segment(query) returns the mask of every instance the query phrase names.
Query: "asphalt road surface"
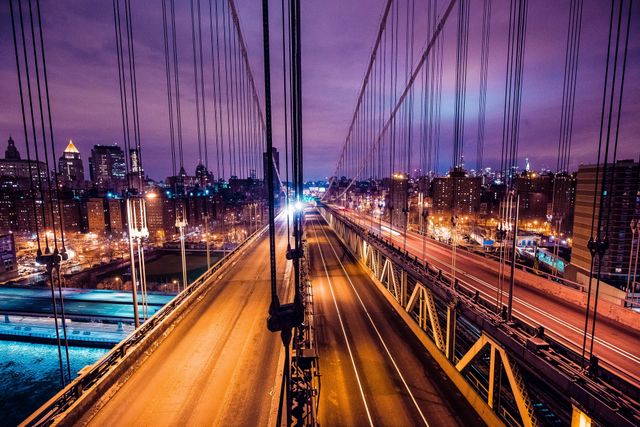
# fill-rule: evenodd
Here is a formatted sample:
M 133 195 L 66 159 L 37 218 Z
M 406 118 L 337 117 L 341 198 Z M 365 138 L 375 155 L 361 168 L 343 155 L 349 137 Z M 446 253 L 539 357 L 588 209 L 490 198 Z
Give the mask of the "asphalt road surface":
M 280 380 L 276 380 L 278 359 L 282 345 L 279 336 L 266 330 L 266 319 L 270 300 L 269 247 L 267 238 L 263 237 L 248 249 L 234 265 L 222 272 L 222 278 L 211 282 L 213 287 L 125 383 L 90 420 L 89 424 L 97 426 L 140 426 L 267 425 L 272 404 L 278 400 Z M 286 247 L 286 225 L 280 220 L 277 226 L 279 239 L 277 247 L 279 260 L 283 260 Z M 278 262 L 278 277 L 282 299 L 285 291 L 283 283 L 285 262 Z
M 515 316 L 531 323 L 544 326 L 546 333 L 563 342 L 580 353 L 582 348 L 585 310 L 581 307 L 528 286 L 520 280 L 516 280 L 514 286 L 513 311 Z M 607 366 L 635 383 L 640 385 L 640 332 L 599 315 L 595 333 L 594 354 L 600 358 L 601 364 Z M 455 259 L 455 274 L 460 280 L 478 291 L 488 299 L 495 301 L 498 289 L 499 277 L 498 262 L 463 250 L 458 250 Z M 412 232 L 406 232 L 406 250 L 412 255 L 424 260 L 447 273 L 452 274 L 452 251 L 451 247 Z M 388 227 L 387 222 L 372 221 L 370 217 L 352 212 L 340 211 L 355 222 L 396 245 L 401 248 L 405 247 L 405 235 L 400 229 L 395 233 L 389 232 L 388 228 L 381 231 L 380 225 Z M 503 303 L 506 304 L 509 279 L 508 267 L 504 279 L 504 292 Z M 524 273 L 531 280 L 544 280 L 551 286 L 563 286 L 529 273 Z M 588 335 L 587 352 L 590 344 L 590 335 Z
M 306 233 L 309 244 L 316 330 L 320 360 L 321 388 L 319 403 L 319 424 L 326 426 L 364 426 L 368 425 L 403 426 L 475 426 L 484 424 L 446 377 L 361 268 L 342 247 L 334 233 L 319 215 L 308 215 Z

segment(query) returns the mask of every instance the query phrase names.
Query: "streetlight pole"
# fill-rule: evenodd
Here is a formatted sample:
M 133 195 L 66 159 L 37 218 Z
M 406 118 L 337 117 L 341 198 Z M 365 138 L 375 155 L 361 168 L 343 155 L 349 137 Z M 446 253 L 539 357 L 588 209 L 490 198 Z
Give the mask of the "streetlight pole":
M 129 238 L 130 260 L 131 269 L 132 294 L 132 299 L 134 318 L 134 323 L 136 330 L 139 326 L 139 321 L 138 304 L 137 295 L 136 272 L 135 263 L 134 244 L 133 229 L 132 222 L 131 207 L 130 200 L 127 200 L 127 211 L 129 230 L 128 236 Z
M 423 210 L 423 193 L 421 192 L 419 193 L 418 194 L 418 217 L 419 215 L 418 222 L 418 228 L 420 233 L 423 234 L 424 232 L 424 228 L 423 230 L 424 225 Z
M 514 224 L 513 229 L 512 255 L 511 266 L 511 273 L 510 278 L 508 299 L 507 318 L 511 322 L 512 316 L 513 293 L 515 278 L 516 245 L 517 239 L 518 226 L 519 212 L 519 195 L 517 195 L 516 202 L 516 212 Z
M 632 269 L 631 267 L 633 259 L 633 254 L 634 244 L 636 232 L 640 230 L 640 221 L 633 219 L 630 225 L 632 233 L 631 245 L 630 252 L 630 257 L 628 271 L 627 283 L 625 291 L 627 295 L 631 292 L 632 294 L 635 290 L 635 279 L 637 271 L 638 257 L 640 246 L 640 241 L 636 242 L 635 265 L 632 274 Z
M 635 262 L 634 267 L 634 271 L 631 282 L 631 292 L 634 293 L 636 292 L 636 281 L 638 265 L 638 257 L 640 254 L 640 241 L 637 241 L 636 246 Z M 640 221 L 636 220 L 636 231 L 640 231 Z
M 183 289 L 188 286 L 187 279 L 186 259 L 185 238 L 184 230 L 187 224 L 185 212 L 185 208 L 184 204 L 181 204 L 181 211 L 182 215 L 176 215 L 176 221 L 175 225 L 179 231 L 180 247 L 181 253 L 182 275 L 182 283 Z M 180 284 L 178 284 L 178 294 L 180 291 Z
M 210 249 L 209 242 L 209 237 L 208 226 L 209 216 L 210 215 L 206 214 L 203 216 L 204 222 L 205 239 L 206 249 L 207 269 L 210 269 L 211 265 Z

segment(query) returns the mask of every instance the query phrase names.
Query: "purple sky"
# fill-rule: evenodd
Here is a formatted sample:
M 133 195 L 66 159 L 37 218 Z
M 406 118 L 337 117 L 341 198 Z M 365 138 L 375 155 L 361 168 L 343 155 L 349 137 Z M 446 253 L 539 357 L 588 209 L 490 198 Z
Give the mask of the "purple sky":
M 50 79 L 55 138 L 60 152 L 71 137 L 86 159 L 92 145 L 122 141 L 112 9 L 110 1 L 66 0 L 62 1 L 42 0 L 45 38 Z M 322 178 L 332 173 L 346 134 L 384 4 L 383 0 L 327 0 L 323 1 L 303 1 L 303 65 L 305 172 L 306 178 Z M 537 0 L 530 2 L 524 77 L 520 158 L 529 157 L 534 168 L 555 166 L 560 117 L 566 31 L 570 1 Z M 143 160 L 147 171 L 153 178 L 162 179 L 170 172 L 168 116 L 166 98 L 160 0 L 138 0 L 132 2 L 138 71 Z M 572 165 L 595 161 L 598 135 L 609 11 L 607 3 L 597 0 L 585 0 L 582 45 L 579 63 Z M 486 164 L 496 166 L 500 156 L 508 2 L 504 0 L 494 0 L 488 82 L 485 154 Z M 0 3 L 0 107 L 0 147 L 4 150 L 4 142 L 11 133 L 24 154 L 24 149 L 8 2 Z M 640 3 L 634 3 L 620 138 L 619 158 L 638 158 L 640 151 Z M 197 151 L 189 7 L 187 1 L 179 1 L 178 24 L 180 35 L 181 84 L 186 167 L 193 171 L 197 160 Z M 465 160 L 474 165 L 479 67 L 481 2 L 473 1 L 471 8 Z M 445 28 L 445 88 L 442 121 L 443 133 L 440 172 L 450 166 L 455 58 L 455 10 Z M 260 3 L 252 0 L 237 0 L 239 14 L 259 92 L 263 93 Z M 282 95 L 279 12 L 280 2 L 271 1 L 275 145 L 282 146 Z M 416 0 L 418 22 L 424 14 L 425 0 Z M 417 36 L 416 52 L 422 49 L 423 36 Z

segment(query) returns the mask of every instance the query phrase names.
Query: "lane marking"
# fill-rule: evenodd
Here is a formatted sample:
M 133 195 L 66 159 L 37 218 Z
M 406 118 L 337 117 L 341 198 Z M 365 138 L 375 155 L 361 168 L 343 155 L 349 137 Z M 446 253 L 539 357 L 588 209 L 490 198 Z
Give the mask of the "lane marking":
M 583 332 L 580 328 L 568 322 L 550 314 L 539 308 L 519 298 L 514 296 L 514 301 L 555 323 L 568 329 L 569 330 L 582 336 Z M 605 340 L 595 336 L 595 342 L 609 350 L 635 363 L 640 363 L 640 357 L 619 348 Z M 493 291 L 498 291 L 496 287 L 481 279 L 455 266 L 455 271 L 488 288 Z M 544 325 L 546 329 L 576 348 L 582 348 L 580 345 L 550 326 Z M 425 252 L 425 258 L 429 257 L 433 261 L 448 269 L 452 269 L 452 265 L 432 254 L 427 255 Z M 468 282 L 460 281 L 469 287 L 482 293 L 492 301 L 493 297 L 478 287 Z M 539 319 L 535 319 L 527 315 L 520 310 L 514 308 L 514 312 L 519 314 L 536 323 L 541 324 Z M 600 358 L 614 368 L 619 369 L 617 365 L 602 357 Z M 413 242 L 407 242 L 407 246 L 416 251 L 418 251 Z M 393 238 L 391 242 L 398 243 L 397 239 Z M 586 337 L 593 339 L 589 332 Z M 375 228 L 368 227 L 370 230 L 375 231 Z M 383 235 L 384 240 L 390 240 Z M 471 259 L 470 262 L 475 262 Z
M 357 381 L 359 390 L 365 407 L 370 426 L 374 426 L 367 402 L 365 397 L 360 378 L 355 362 L 349 341 L 347 337 L 346 331 L 333 289 L 330 277 L 327 268 L 321 247 L 318 240 L 318 236 L 315 228 L 313 228 L 316 239 L 316 244 L 318 248 L 331 293 L 332 297 L 338 316 L 342 331 L 347 347 L 348 351 Z
M 514 296 L 514 300 L 524 307 L 528 308 L 538 314 L 578 334 L 582 335 L 583 331 L 576 326 L 564 320 L 542 310 L 532 304 L 525 301 L 518 297 Z M 640 363 L 640 358 L 635 355 L 617 347 L 602 339 L 595 337 L 595 342 L 612 351 L 636 363 Z M 493 291 L 497 291 L 497 287 L 469 273 L 465 272 L 456 267 L 456 271 L 470 278 L 474 281 L 488 288 Z M 578 344 L 562 334 L 551 328 L 545 325 L 547 329 L 578 348 Z M 477 290 L 487 296 L 488 300 L 493 297 L 489 294 L 468 282 L 460 281 L 469 287 Z M 539 324 L 540 320 L 534 319 L 518 309 L 514 309 L 515 312 Z M 439 260 L 438 261 L 442 264 L 450 268 L 451 266 Z M 592 336 L 588 332 L 587 337 L 592 340 Z
M 324 230 L 324 227 L 320 227 L 326 239 L 341 267 L 341 268 L 349 282 L 359 302 L 366 314 L 369 321 L 376 333 L 395 369 L 398 375 L 402 381 L 409 395 L 425 425 L 428 427 L 429 425 L 424 415 L 400 370 L 387 345 L 381 335 L 375 323 L 363 302 L 352 281 L 350 276 L 346 270 L 335 249 Z M 314 231 L 317 239 L 317 233 L 314 226 Z

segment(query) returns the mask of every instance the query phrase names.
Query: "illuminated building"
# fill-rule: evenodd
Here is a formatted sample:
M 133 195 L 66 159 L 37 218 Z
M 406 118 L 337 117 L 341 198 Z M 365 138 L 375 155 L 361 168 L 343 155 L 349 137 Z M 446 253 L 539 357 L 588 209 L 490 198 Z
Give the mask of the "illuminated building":
M 82 221 L 81 208 L 79 200 L 74 198 L 70 199 L 61 199 L 60 203 L 61 207 L 64 230 L 66 232 L 78 232 L 83 231 L 83 225 Z
M 405 174 L 397 173 L 392 176 L 390 188 L 389 201 L 388 207 L 390 212 L 392 225 L 397 227 L 404 228 L 406 224 L 406 215 L 408 211 L 408 178 Z
M 450 172 L 448 176 L 434 178 L 433 183 L 433 211 L 436 213 L 456 213 L 457 215 L 474 213 L 478 211 L 480 206 L 482 177 L 478 176 L 469 176 L 463 169 L 457 168 Z
M 87 209 L 87 215 L 88 231 L 98 234 L 103 234 L 106 230 L 106 221 L 105 206 L 104 199 L 100 198 L 89 198 L 86 203 Z
M 137 149 L 130 149 L 129 152 L 130 171 L 129 176 L 127 180 L 127 185 L 130 189 L 134 189 L 139 193 L 144 190 L 144 171 L 141 164 L 140 157 L 139 153 Z
M 602 197 L 605 204 L 603 212 L 607 214 L 609 223 L 607 236 L 609 245 L 603 257 L 601 272 L 604 279 L 610 282 L 626 283 L 632 242 L 631 220 L 640 218 L 640 163 L 630 160 L 621 160 L 614 164 L 607 165 L 606 184 Z M 597 238 L 597 227 L 600 210 L 597 198 L 603 178 L 603 168 L 601 164 L 597 183 L 598 165 L 584 165 L 579 167 L 577 174 L 577 180 L 575 210 L 573 229 L 573 240 L 570 270 L 573 274 L 569 277 L 581 283 L 587 283 L 591 266 L 591 254 L 587 246 L 591 237 Z M 606 231 L 607 218 L 603 216 L 602 223 Z M 594 197 L 596 206 L 593 215 Z M 594 227 L 592 233 L 592 214 Z
M 149 238 L 154 241 L 161 241 L 171 237 L 175 230 L 175 217 L 174 200 L 169 198 L 163 192 L 152 192 L 147 194 L 146 201 L 147 226 L 149 231 Z
M 124 217 L 123 210 L 123 199 L 111 198 L 107 200 L 108 213 L 109 217 L 109 228 L 110 232 L 114 234 L 119 233 L 124 233 L 127 223 Z
M 34 160 L 22 159 L 13 139 L 9 137 L 7 148 L 5 151 L 5 158 L 0 160 L 0 182 L 3 189 L 8 189 L 18 191 L 28 191 L 31 187 L 31 179 L 35 188 L 38 184 L 38 173 L 44 185 L 46 188 L 47 170 L 43 161 L 37 162 Z
M 58 162 L 58 168 L 62 182 L 73 189 L 78 189 L 84 187 L 84 169 L 82 160 L 79 151 L 74 144 L 72 140 L 69 140 L 69 142 Z
M 0 281 L 4 282 L 18 277 L 18 269 L 16 259 L 16 252 L 14 235 L 10 233 L 4 235 L 0 235 Z
M 91 179 L 97 188 L 103 190 L 111 190 L 119 193 L 125 186 L 126 182 L 126 167 L 124 153 L 121 148 L 116 145 L 95 145 L 92 150 L 90 160 L 90 167 Z

